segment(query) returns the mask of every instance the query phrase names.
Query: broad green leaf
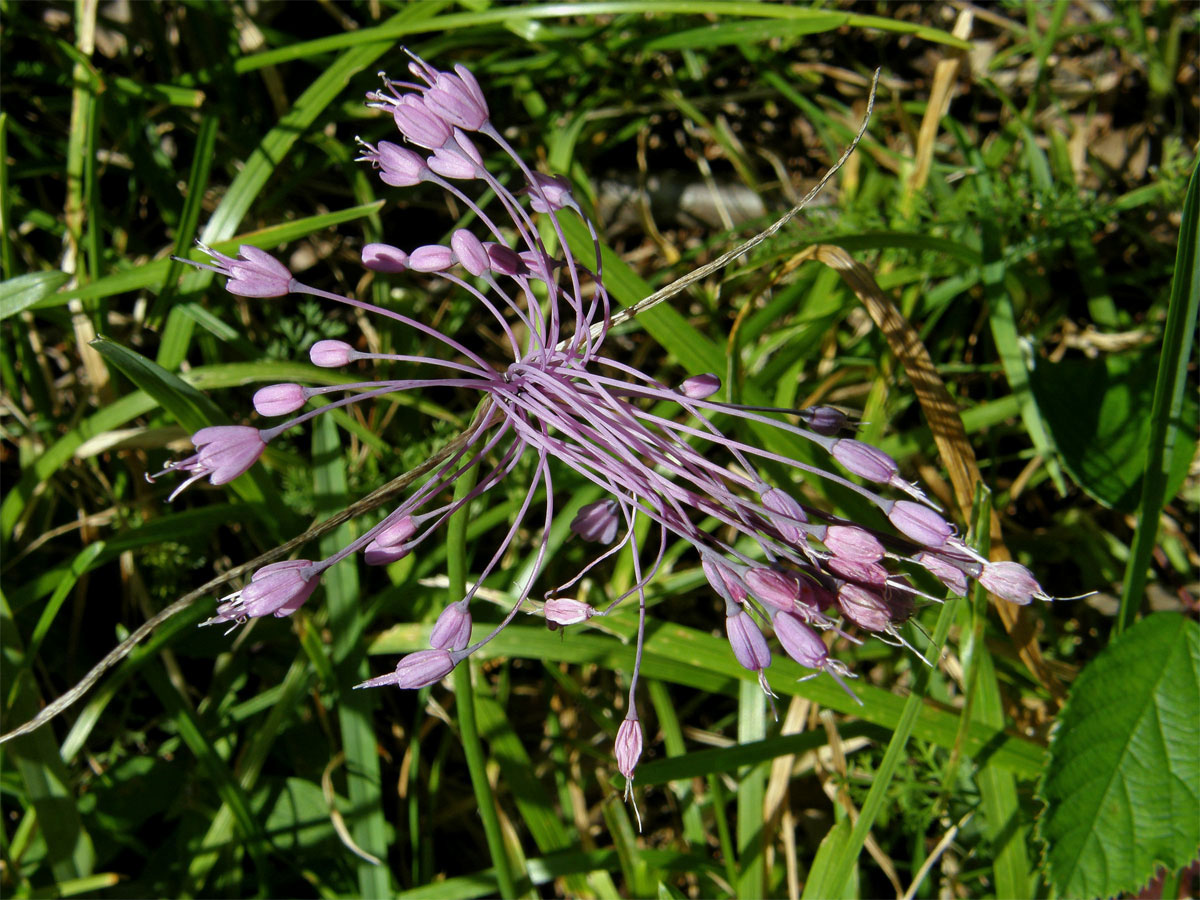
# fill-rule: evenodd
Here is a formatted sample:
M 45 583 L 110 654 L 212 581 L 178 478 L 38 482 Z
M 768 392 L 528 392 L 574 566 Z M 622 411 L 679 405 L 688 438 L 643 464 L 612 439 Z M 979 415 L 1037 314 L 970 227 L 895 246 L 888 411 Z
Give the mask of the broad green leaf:
M 1045 775 L 1036 792 L 1044 807 L 1037 824 L 1037 835 L 1045 846 L 1045 870 L 1051 884 L 1062 896 L 1105 897 L 1135 892 L 1153 876 L 1158 864 L 1177 871 L 1194 858 L 1200 842 L 1200 636 L 1200 625 L 1179 613 L 1155 613 L 1118 637 L 1084 669 L 1073 685 L 1050 747 Z
M 1142 478 L 1149 452 L 1149 436 L 1152 420 L 1152 403 L 1159 359 L 1157 347 L 1138 354 L 1109 355 L 1097 360 L 1071 359 L 1056 363 L 1040 362 L 1032 373 L 1031 382 L 1039 406 L 1067 472 L 1094 500 L 1123 512 L 1134 512 L 1141 494 Z M 1176 441 L 1168 469 L 1166 496 L 1173 496 L 1182 485 L 1195 451 L 1195 440 Z M 1181 406 L 1181 433 L 1195 436 L 1198 406 L 1190 395 Z
M 12 278 L 0 283 L 0 321 L 36 304 L 53 294 L 71 278 L 69 274 L 56 270 L 29 273 Z

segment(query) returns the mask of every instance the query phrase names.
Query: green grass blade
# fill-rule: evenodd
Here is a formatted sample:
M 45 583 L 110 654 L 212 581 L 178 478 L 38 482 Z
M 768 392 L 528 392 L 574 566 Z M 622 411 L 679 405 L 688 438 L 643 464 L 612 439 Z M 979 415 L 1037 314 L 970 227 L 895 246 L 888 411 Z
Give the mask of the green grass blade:
M 1177 254 L 1152 410 L 1149 444 L 1136 529 L 1124 576 L 1121 601 L 1113 637 L 1132 625 L 1142 604 L 1147 572 L 1157 540 L 1159 519 L 1166 499 L 1165 493 L 1174 446 L 1180 440 L 1189 440 L 1195 436 L 1181 433 L 1180 416 L 1188 378 L 1187 371 L 1196 335 L 1198 308 L 1200 304 L 1200 204 L 1200 166 L 1193 166 L 1184 201 Z

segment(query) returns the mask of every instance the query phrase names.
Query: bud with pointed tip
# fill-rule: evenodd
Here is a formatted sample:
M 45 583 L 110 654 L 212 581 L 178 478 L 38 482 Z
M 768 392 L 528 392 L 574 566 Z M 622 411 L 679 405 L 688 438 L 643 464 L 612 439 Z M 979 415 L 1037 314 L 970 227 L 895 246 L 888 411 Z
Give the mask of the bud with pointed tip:
M 727 637 L 736 658 L 743 667 L 751 671 L 760 672 L 770 666 L 771 654 L 765 638 L 750 616 L 744 610 L 726 618 Z
M 619 771 L 629 782 L 633 780 L 635 769 L 643 750 L 643 735 L 637 715 L 631 710 L 628 716 L 623 720 L 618 732 L 614 746 L 614 751 Z
M 454 651 L 463 650 L 469 643 L 472 625 L 472 619 L 468 609 L 468 602 L 464 600 L 448 605 L 439 616 L 431 632 L 430 639 L 430 646 L 435 649 Z
M 806 532 L 798 525 L 808 523 L 808 518 L 800 504 L 789 494 L 778 488 L 770 488 L 761 495 L 761 501 L 764 507 L 772 512 L 771 522 L 785 541 L 794 544 L 804 543 Z
M 940 581 L 945 587 L 958 596 L 965 596 L 968 588 L 967 575 L 960 569 L 933 552 L 920 552 L 913 559 Z
M 567 626 L 581 623 L 586 621 L 596 614 L 595 609 L 588 604 L 569 598 L 551 598 L 544 603 L 543 612 L 547 621 L 557 626 Z
M 450 673 L 463 655 L 460 651 L 449 651 L 441 649 L 431 649 L 410 653 L 400 660 L 394 672 L 368 680 L 355 686 L 355 689 L 393 685 L 405 689 L 416 689 L 436 683 Z
M 689 377 L 681 382 L 678 387 L 679 392 L 690 399 L 700 400 L 708 398 L 719 391 L 721 387 L 721 380 L 715 374 L 707 373 Z
M 757 567 L 750 567 L 743 576 L 746 585 L 754 596 L 766 603 L 781 610 L 791 610 L 800 596 L 799 581 L 794 574 L 776 569 Z
M 1018 563 L 1010 561 L 987 562 L 978 580 L 980 585 L 1000 598 L 1018 605 L 1027 605 L 1035 598 L 1043 600 L 1054 599 L 1045 592 L 1029 570 Z
M 922 504 L 907 500 L 896 501 L 888 515 L 889 521 L 905 536 L 923 546 L 935 549 L 942 547 L 955 533 L 954 527 L 935 511 Z
M 885 631 L 891 622 L 891 610 L 881 596 L 861 586 L 847 583 L 839 587 L 837 597 L 837 606 L 846 617 L 868 631 L 877 632 Z
M 852 473 L 873 482 L 887 484 L 898 474 L 898 467 L 894 460 L 885 453 L 870 445 L 854 439 L 841 439 L 834 443 L 831 452 L 834 458 Z
M 865 563 L 875 563 L 882 559 L 886 553 L 884 547 L 874 535 L 862 528 L 856 526 L 830 525 L 822 542 L 839 558 Z

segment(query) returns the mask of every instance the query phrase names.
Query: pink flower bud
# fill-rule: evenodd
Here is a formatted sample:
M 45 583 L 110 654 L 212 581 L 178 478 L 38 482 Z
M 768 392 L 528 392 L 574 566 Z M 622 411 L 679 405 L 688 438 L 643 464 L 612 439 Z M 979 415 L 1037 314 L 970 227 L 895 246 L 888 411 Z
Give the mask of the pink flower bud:
M 966 595 L 968 587 L 967 575 L 959 568 L 936 554 L 927 552 L 920 552 L 913 559 L 940 581 L 953 593 L 960 597 Z
M 678 387 L 678 392 L 691 399 L 706 399 L 719 391 L 721 387 L 721 380 L 714 374 L 702 374 L 686 378 Z
M 800 417 L 810 429 L 819 434 L 830 437 L 835 436 L 847 426 L 848 418 L 842 411 L 832 407 L 824 406 L 813 406 L 800 411 Z
M 270 417 L 290 414 L 303 406 L 307 398 L 304 390 L 300 385 L 292 383 L 286 383 L 265 387 L 256 392 L 253 398 L 253 404 L 257 412 L 261 415 Z
M 725 599 L 727 603 L 743 604 L 747 596 L 747 589 L 735 572 L 726 564 L 716 557 L 705 554 L 702 558 L 702 568 L 710 584 L 719 596 Z
M 869 631 L 876 632 L 885 631 L 891 622 L 891 611 L 881 596 L 858 585 L 852 584 L 844 584 L 838 589 L 837 606 L 848 619 Z
M 430 644 L 435 650 L 463 650 L 469 643 L 472 625 L 472 620 L 466 601 L 459 601 L 446 607 L 440 615 L 431 631 Z
M 743 578 L 747 587 L 752 594 L 764 602 L 782 610 L 791 610 L 800 596 L 799 582 L 795 575 L 775 569 L 752 567 L 745 572 Z
M 631 712 L 622 722 L 615 741 L 614 750 L 619 772 L 627 779 L 632 781 L 635 769 L 643 750 L 643 736 L 639 721 L 635 713 Z
M 429 168 L 442 177 L 457 180 L 470 180 L 476 178 L 479 170 L 475 162 L 467 155 L 463 153 L 456 147 L 447 145 L 434 151 L 428 162 Z
M 451 239 L 451 247 L 459 262 L 470 274 L 477 277 L 482 275 L 490 269 L 490 260 L 482 243 L 475 235 L 464 229 L 459 229 L 454 232 Z
M 807 523 L 808 519 L 802 507 L 791 495 L 777 488 L 771 488 L 762 494 L 761 501 L 764 507 L 776 514 L 771 517 L 771 522 L 786 542 L 798 545 L 804 543 L 807 532 L 798 525 Z
M 788 655 L 797 662 L 805 667 L 820 670 L 824 668 L 828 658 L 828 649 L 818 634 L 797 616 L 787 612 L 779 612 L 773 619 L 773 627 L 780 644 Z
M 734 654 L 740 664 L 747 670 L 761 672 L 771 664 L 771 654 L 765 638 L 750 616 L 744 610 L 734 615 L 726 617 L 727 636 Z
M 543 612 L 547 621 L 557 626 L 567 626 L 582 623 L 591 618 L 597 612 L 590 605 L 577 600 L 566 598 L 551 598 L 544 603 Z
M 409 539 L 415 532 L 417 527 L 415 521 L 411 515 L 405 515 L 391 522 L 377 533 L 373 541 L 382 547 L 389 548 L 396 546 Z
M 615 538 L 621 522 L 617 514 L 618 504 L 610 498 L 583 506 L 572 520 L 570 527 L 571 531 L 586 540 L 610 545 Z
M 529 269 L 520 254 L 508 247 L 492 242 L 486 242 L 484 246 L 489 258 L 491 270 L 499 274 L 514 277 L 525 276 L 529 275 Z
M 380 546 L 376 540 L 372 540 L 363 550 L 363 558 L 366 565 L 377 566 L 388 565 L 406 557 L 410 553 L 412 548 L 406 544 L 389 547 Z
M 1027 605 L 1035 598 L 1043 600 L 1053 600 L 1041 587 L 1032 574 L 1026 567 L 1011 561 L 998 561 L 985 564 L 978 581 L 986 590 L 1007 601 L 1020 605 Z
M 373 271 L 391 274 L 403 273 L 408 270 L 408 254 L 396 247 L 387 244 L 377 243 L 371 243 L 364 246 L 361 255 L 363 265 Z
M 858 562 L 875 563 L 885 556 L 885 548 L 874 535 L 862 528 L 855 526 L 832 525 L 828 527 L 823 543 L 838 557 Z
M 344 366 L 357 357 L 356 351 L 348 343 L 337 340 L 322 340 L 314 344 L 309 350 L 310 360 L 315 366 L 330 368 Z
M 392 105 L 392 115 L 400 133 L 412 143 L 433 150 L 441 147 L 452 137 L 449 125 L 435 112 L 430 110 L 419 96 L 407 93 Z
M 416 185 L 422 181 L 427 167 L 426 160 L 411 149 L 402 147 L 391 142 L 382 141 L 378 145 L 377 152 L 372 156 L 363 157 L 379 165 L 381 180 L 392 186 L 405 187 Z
M 556 211 L 565 208 L 576 208 L 569 182 L 561 176 L 551 176 L 534 172 L 532 184 L 525 189 L 530 198 L 530 204 L 534 211 L 544 213 L 552 210 Z
M 937 512 L 922 504 L 906 500 L 898 500 L 894 505 L 888 515 L 890 521 L 903 535 L 924 546 L 934 549 L 942 547 L 948 539 L 956 533 L 954 527 L 945 521 Z
M 440 649 L 431 649 L 411 653 L 401 659 L 393 673 L 371 679 L 355 686 L 355 689 L 393 685 L 406 689 L 416 689 L 436 683 L 449 674 L 462 657 L 459 653 Z
M 456 261 L 454 253 L 450 248 L 440 245 L 425 245 L 415 249 L 409 256 L 409 266 L 412 270 L 420 272 L 439 272 L 450 268 Z
M 826 560 L 826 566 L 829 571 L 846 580 L 873 585 L 881 585 L 885 583 L 888 577 L 888 571 L 881 565 L 874 562 L 862 562 L 835 556 Z
M 831 452 L 834 458 L 852 473 L 875 483 L 888 483 L 898 472 L 898 466 L 892 458 L 878 449 L 858 440 L 850 439 L 839 439 L 833 446 Z

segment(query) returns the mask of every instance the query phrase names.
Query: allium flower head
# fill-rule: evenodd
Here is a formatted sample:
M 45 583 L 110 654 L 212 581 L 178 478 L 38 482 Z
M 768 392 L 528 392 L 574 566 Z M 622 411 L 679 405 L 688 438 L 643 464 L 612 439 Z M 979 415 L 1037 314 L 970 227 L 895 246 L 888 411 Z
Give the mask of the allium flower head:
M 420 335 L 430 355 L 392 355 L 363 351 L 366 344 L 324 339 L 306 349 L 312 364 L 331 369 L 364 362 L 379 366 L 374 380 L 332 387 L 269 386 L 254 397 L 260 415 L 297 415 L 267 429 L 230 425 L 200 430 L 193 438 L 198 453 L 163 470 L 198 478 L 222 485 L 250 467 L 271 439 L 319 415 L 390 393 L 450 388 L 477 392 L 480 406 L 463 436 L 383 519 L 326 560 L 269 565 L 217 610 L 220 622 L 293 611 L 310 596 L 323 570 L 360 552 L 368 564 L 386 565 L 418 550 L 451 516 L 520 473 L 529 472 L 507 532 L 463 596 L 451 598 L 433 628 L 429 648 L 401 658 L 394 671 L 358 685 L 418 688 L 435 683 L 499 634 L 520 612 L 544 566 L 559 499 L 554 491 L 564 470 L 605 496 L 580 508 L 569 529 L 595 546 L 593 558 L 567 584 L 546 587 L 540 612 L 552 627 L 580 624 L 636 602 L 637 643 L 628 701 L 614 748 L 619 769 L 630 780 L 643 748 L 635 694 L 645 634 L 646 588 L 659 572 L 670 543 L 681 542 L 699 558 L 734 656 L 764 686 L 773 655 L 763 630 L 769 623 L 789 657 L 844 684 L 850 672 L 830 654 L 817 629 L 846 638 L 838 623 L 891 637 L 919 594 L 895 566 L 919 565 L 954 588 L 970 576 L 1018 604 L 1046 595 L 1023 566 L 986 562 L 971 551 L 890 456 L 853 436 L 854 422 L 833 407 L 779 410 L 719 402 L 719 378 L 699 372 L 669 387 L 630 364 L 607 341 L 613 319 L 596 230 L 575 201 L 567 179 L 532 171 L 494 125 L 480 84 L 462 65 L 442 72 L 414 55 L 410 70 L 419 83 L 392 81 L 367 95 L 368 104 L 391 114 L 402 142 L 361 143 L 361 156 L 390 187 L 435 184 L 470 212 L 474 227 L 411 249 L 373 242 L 362 249 L 362 263 L 376 274 L 442 280 L 472 300 L 484 327 L 504 338 L 502 359 L 399 311 L 302 284 L 264 251 L 242 246 L 239 260 L 205 249 L 215 262 L 192 264 L 226 275 L 231 293 L 261 297 L 304 294 L 339 303 Z M 471 603 L 523 530 L 541 535 L 529 574 L 511 588 L 515 600 L 499 623 L 472 642 Z M 792 481 L 764 478 L 763 464 L 836 484 L 864 499 L 895 532 L 841 519 L 797 499 Z M 602 609 L 564 595 L 590 571 L 618 552 L 631 555 L 636 583 Z M 781 456 L 722 429 L 729 423 L 774 429 L 810 443 L 829 465 Z M 592 240 L 582 252 L 567 240 L 561 216 L 581 219 Z M 395 362 L 418 367 L 421 377 L 396 379 L 387 368 Z M 344 391 L 342 398 L 299 412 L 315 396 Z M 474 486 L 452 500 L 458 479 L 474 471 Z

